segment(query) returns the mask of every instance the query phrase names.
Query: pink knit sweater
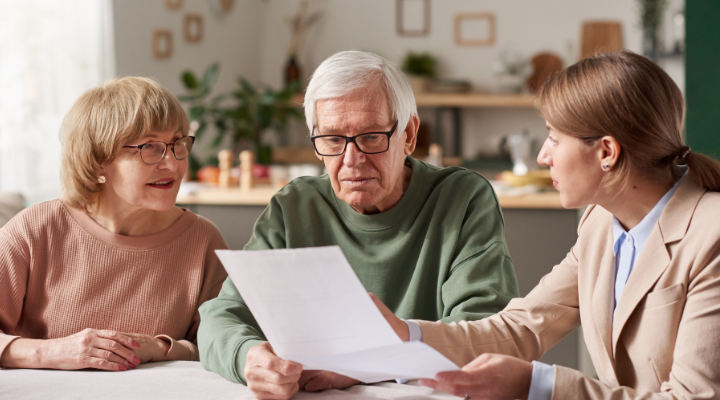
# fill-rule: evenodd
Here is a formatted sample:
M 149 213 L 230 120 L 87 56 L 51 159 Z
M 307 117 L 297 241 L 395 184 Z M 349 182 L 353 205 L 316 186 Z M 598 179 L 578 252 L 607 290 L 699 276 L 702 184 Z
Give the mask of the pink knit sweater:
M 0 230 L 0 357 L 8 344 L 18 337 L 44 339 L 65 337 L 87 328 L 116 330 L 122 332 L 147 334 L 160 337 L 171 344 L 166 360 L 198 360 L 198 351 L 194 344 L 199 321 L 198 307 L 204 302 L 217 296 L 226 274 L 214 252 L 227 247 L 218 229 L 209 221 L 187 210 L 172 226 L 154 235 L 142 237 L 131 237 L 114 234 L 104 229 L 84 212 L 68 206 L 59 199 L 34 205 L 19 214 Z

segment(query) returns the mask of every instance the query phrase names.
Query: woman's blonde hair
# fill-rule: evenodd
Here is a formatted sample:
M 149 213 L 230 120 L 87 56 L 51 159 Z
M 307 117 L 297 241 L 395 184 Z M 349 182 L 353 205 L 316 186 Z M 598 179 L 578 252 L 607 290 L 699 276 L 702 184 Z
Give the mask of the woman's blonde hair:
M 61 178 L 64 201 L 72 207 L 88 211 L 92 209 L 101 190 L 101 185 L 98 180 L 99 170 L 102 165 L 112 161 L 124 145 L 145 136 L 151 131 L 178 131 L 187 137 L 189 124 L 186 113 L 175 97 L 158 83 L 151 79 L 138 77 L 128 77 L 114 80 L 99 87 L 87 91 L 77 100 L 65 117 L 62 124 L 60 134 L 62 145 Z
M 643 177 L 657 182 L 668 183 L 678 179 L 675 165 L 687 164 L 692 178 L 705 189 L 720 191 L 720 162 L 690 150 L 683 142 L 683 130 L 685 114 L 685 103 L 681 92 L 672 79 L 658 66 L 646 58 L 629 51 L 602 54 L 587 58 L 548 78 L 539 95 L 540 110 L 548 123 L 560 132 L 579 138 L 590 144 L 605 136 L 612 136 L 619 142 L 621 149 L 618 160 L 605 183 L 609 186 L 625 183 L 632 168 Z

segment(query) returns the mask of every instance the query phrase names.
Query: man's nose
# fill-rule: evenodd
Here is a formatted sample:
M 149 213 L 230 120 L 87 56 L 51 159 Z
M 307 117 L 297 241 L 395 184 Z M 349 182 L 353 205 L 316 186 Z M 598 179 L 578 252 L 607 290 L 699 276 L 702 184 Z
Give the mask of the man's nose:
M 347 167 L 352 167 L 356 166 L 360 164 L 364 161 L 365 154 L 358 149 L 356 143 L 350 142 L 347 145 L 345 152 L 343 156 L 343 164 Z
M 542 166 L 551 166 L 552 159 L 550 155 L 550 153 L 547 147 L 548 147 L 547 140 L 543 145 L 537 157 L 537 163 Z

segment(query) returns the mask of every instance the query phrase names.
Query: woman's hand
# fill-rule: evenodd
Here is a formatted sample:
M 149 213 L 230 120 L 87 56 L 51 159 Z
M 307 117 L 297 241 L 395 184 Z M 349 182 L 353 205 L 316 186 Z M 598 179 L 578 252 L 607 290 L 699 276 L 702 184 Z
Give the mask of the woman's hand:
M 471 399 L 527 399 L 532 378 L 532 364 L 514 357 L 495 354 L 483 354 L 468 364 L 459 371 L 450 371 L 438 373 L 434 379 L 421 379 L 420 384 L 461 397 L 466 396 Z
M 123 333 L 132 339 L 140 345 L 140 347 L 134 351 L 141 363 L 164 361 L 170 347 L 168 343 L 161 339 L 149 335 L 134 333 Z
M 140 362 L 135 352 L 141 345 L 125 334 L 110 330 L 86 329 L 80 332 L 63 338 L 43 340 L 27 339 L 17 339 L 9 344 L 3 353 L 1 363 L 2 367 L 21 368 L 43 368 L 67 370 L 90 368 L 113 371 L 122 371 L 135 368 Z
M 394 313 L 372 293 L 368 293 L 377 307 L 398 336 L 404 341 L 409 341 L 409 329 L 406 323 L 402 320 L 394 315 Z

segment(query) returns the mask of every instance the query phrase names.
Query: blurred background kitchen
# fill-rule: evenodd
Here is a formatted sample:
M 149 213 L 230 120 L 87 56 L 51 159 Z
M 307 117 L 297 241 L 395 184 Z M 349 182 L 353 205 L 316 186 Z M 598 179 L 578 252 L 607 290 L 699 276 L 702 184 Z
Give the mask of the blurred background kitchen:
M 357 49 L 375 52 L 404 68 L 412 82 L 422 123 L 414 156 L 439 165 L 458 165 L 478 171 L 494 184 L 505 217 L 508 245 L 517 270 L 522 295 L 526 294 L 575 242 L 579 210 L 562 210 L 557 192 L 548 185 L 548 171 L 538 170 L 534 159 L 548 132 L 534 104 L 534 93 L 548 75 L 598 51 L 628 49 L 651 57 L 670 74 L 685 94 L 689 106 L 686 134 L 691 149 L 716 157 L 720 156 L 720 76 L 720 2 L 714 0 L 113 0 L 0 0 L 0 220 L 0 225 L 22 207 L 59 196 L 59 123 L 76 98 L 88 88 L 117 76 L 139 75 L 152 77 L 175 93 L 186 106 L 197 141 L 191 158 L 191 169 L 177 202 L 217 224 L 231 248 L 240 249 L 250 237 L 254 223 L 274 193 L 295 176 L 323 174 L 323 166 L 314 156 L 301 108 L 303 90 L 313 70 L 327 57 L 341 50 Z M 544 359 L 593 373 L 579 336 L 573 333 Z

